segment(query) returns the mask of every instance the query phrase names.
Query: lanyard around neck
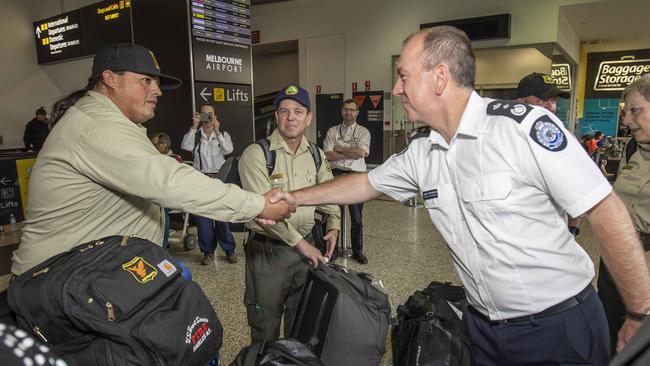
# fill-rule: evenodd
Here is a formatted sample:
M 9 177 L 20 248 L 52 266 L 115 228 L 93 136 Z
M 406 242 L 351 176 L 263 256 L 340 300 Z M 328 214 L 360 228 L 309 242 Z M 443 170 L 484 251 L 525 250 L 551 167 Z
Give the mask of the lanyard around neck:
M 345 140 L 342 135 L 342 128 L 343 124 L 339 125 L 339 132 L 340 140 L 345 143 L 350 143 L 355 141 L 356 140 L 355 136 L 357 125 L 357 123 L 356 122 L 352 133 L 352 139 L 350 140 Z

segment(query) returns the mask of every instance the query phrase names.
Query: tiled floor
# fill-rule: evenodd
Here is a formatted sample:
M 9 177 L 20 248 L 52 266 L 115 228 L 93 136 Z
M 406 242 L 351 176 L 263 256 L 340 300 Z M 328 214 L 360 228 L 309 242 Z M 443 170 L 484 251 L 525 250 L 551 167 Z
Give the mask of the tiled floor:
M 421 208 L 411 208 L 394 201 L 381 199 L 367 203 L 364 207 L 364 251 L 370 262 L 366 265 L 361 265 L 351 260 L 347 263 L 350 268 L 369 273 L 382 280 L 388 294 L 393 313 L 398 304 L 404 303 L 413 291 L 424 287 L 434 280 L 459 283 L 459 279 L 454 269 L 445 244 L 440 235 L 431 223 L 425 210 Z M 213 304 L 220 318 L 224 328 L 224 343 L 221 351 L 222 361 L 227 365 L 232 361 L 240 349 L 248 344 L 250 339 L 243 302 L 244 280 L 244 259 L 242 246 L 243 234 L 235 234 L 237 241 L 237 255 L 240 261 L 235 264 L 227 264 L 223 252 L 219 252 L 215 265 L 207 266 L 199 266 L 201 255 L 198 248 L 188 252 L 183 251 L 177 243 L 172 245 L 172 254 L 183 259 L 191 268 L 194 280 L 199 283 Z M 581 227 L 582 233 L 578 240 L 597 263 L 598 258 L 587 221 L 583 220 Z M 382 365 L 392 365 L 389 342 L 387 344 L 388 351 L 384 356 Z

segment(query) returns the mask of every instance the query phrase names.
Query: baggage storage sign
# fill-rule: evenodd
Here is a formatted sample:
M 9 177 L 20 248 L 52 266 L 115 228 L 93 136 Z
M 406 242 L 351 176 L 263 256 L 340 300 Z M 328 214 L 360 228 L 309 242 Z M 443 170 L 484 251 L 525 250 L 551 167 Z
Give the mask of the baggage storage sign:
M 621 60 L 613 61 L 604 61 L 600 63 L 595 81 L 594 88 L 595 91 L 621 91 L 627 86 L 639 78 L 644 74 L 650 72 L 650 59 L 637 59 L 633 56 L 623 56 Z

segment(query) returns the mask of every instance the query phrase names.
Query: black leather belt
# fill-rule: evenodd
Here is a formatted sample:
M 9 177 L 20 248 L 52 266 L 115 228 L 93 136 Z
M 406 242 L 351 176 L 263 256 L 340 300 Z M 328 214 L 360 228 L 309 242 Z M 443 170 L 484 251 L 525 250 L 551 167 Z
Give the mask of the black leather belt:
M 531 321 L 560 313 L 570 309 L 585 301 L 591 294 L 595 292 L 592 285 L 590 284 L 578 294 L 567 299 L 538 313 L 530 315 L 500 320 L 491 320 L 486 316 L 471 306 L 468 307 L 472 312 L 484 320 L 494 325 L 497 324 L 503 324 L 520 322 Z
M 253 240 L 257 240 L 255 241 L 270 243 L 280 245 L 287 245 L 284 241 L 272 238 L 269 237 L 258 233 L 254 233 L 253 238 Z

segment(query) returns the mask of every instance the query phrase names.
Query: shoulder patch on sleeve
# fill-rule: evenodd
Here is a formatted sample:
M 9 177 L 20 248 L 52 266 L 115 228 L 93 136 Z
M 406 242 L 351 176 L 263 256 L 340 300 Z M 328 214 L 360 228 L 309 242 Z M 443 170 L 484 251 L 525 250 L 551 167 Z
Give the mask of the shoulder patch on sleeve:
M 526 104 L 514 101 L 508 100 L 496 100 L 489 103 L 487 107 L 487 114 L 490 115 L 505 116 L 510 118 L 514 120 L 518 123 L 520 123 L 524 120 L 527 115 L 533 108 Z
M 529 135 L 535 142 L 547 150 L 555 152 L 565 149 L 567 145 L 567 138 L 561 129 L 547 115 L 543 115 L 533 122 Z

